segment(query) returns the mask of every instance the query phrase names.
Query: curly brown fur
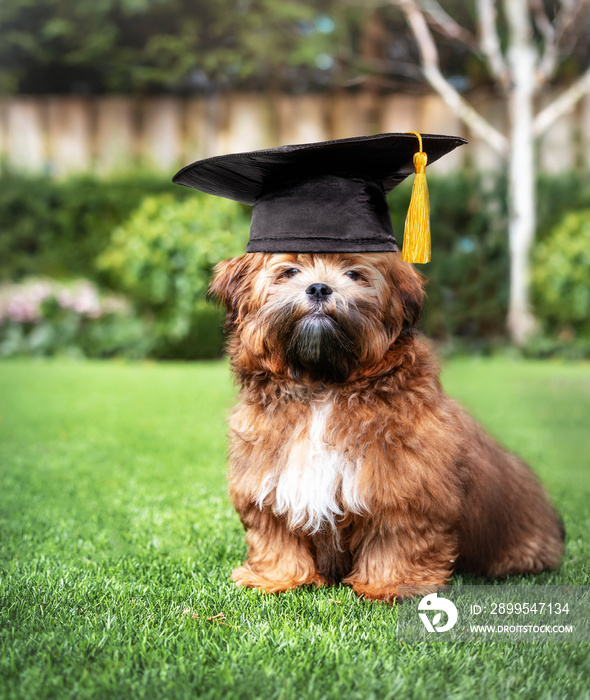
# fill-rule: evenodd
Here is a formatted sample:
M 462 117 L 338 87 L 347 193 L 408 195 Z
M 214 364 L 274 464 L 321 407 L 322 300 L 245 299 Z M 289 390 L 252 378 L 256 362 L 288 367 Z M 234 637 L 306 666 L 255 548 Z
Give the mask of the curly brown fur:
M 360 596 L 392 602 L 403 584 L 427 593 L 446 583 L 456 567 L 494 578 L 558 567 L 563 549 L 561 524 L 536 477 L 525 463 L 499 446 L 441 389 L 438 369 L 427 346 L 413 336 L 423 299 L 422 278 L 395 253 L 352 255 L 336 254 L 276 255 L 256 253 L 225 261 L 218 266 L 209 294 L 226 305 L 228 346 L 231 365 L 241 387 L 240 400 L 230 417 L 231 448 L 229 474 L 229 493 L 247 532 L 248 560 L 231 576 L 237 584 L 277 592 L 305 584 L 348 583 Z M 309 292 L 314 285 L 324 285 L 323 291 Z

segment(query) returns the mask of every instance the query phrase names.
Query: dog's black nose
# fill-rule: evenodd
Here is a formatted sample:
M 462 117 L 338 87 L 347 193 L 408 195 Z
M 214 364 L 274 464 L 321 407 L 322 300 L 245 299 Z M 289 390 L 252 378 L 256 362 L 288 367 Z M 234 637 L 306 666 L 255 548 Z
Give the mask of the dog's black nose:
M 316 301 L 323 301 L 334 292 L 328 285 L 321 283 L 315 283 L 306 288 L 306 294 L 313 298 Z

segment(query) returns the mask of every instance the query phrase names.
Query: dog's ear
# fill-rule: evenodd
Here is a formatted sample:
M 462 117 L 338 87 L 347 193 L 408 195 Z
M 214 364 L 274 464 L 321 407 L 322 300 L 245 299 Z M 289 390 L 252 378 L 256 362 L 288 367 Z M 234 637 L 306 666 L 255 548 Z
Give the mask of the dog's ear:
M 227 310 L 226 325 L 232 327 L 243 315 L 247 310 L 251 282 L 252 254 L 246 254 L 242 256 L 221 261 L 214 269 L 214 274 L 209 287 L 207 298 L 223 304 Z
M 420 318 L 425 294 L 424 290 L 425 278 L 412 267 L 409 263 L 400 262 L 396 272 L 396 289 L 399 301 L 401 303 L 403 316 L 402 331 L 411 331 Z

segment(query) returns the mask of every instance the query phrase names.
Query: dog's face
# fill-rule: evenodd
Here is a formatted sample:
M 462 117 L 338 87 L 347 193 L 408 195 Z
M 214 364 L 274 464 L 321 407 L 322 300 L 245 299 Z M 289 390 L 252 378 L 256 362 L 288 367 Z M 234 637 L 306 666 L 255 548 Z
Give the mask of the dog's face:
M 225 304 L 227 311 L 226 329 L 230 342 L 229 350 L 234 367 L 238 373 L 264 371 L 292 379 L 343 383 L 353 374 L 381 363 L 402 334 L 409 332 L 420 315 L 423 297 L 421 278 L 410 265 L 401 261 L 398 253 L 356 254 L 272 254 L 254 253 L 220 262 L 210 288 L 210 295 Z

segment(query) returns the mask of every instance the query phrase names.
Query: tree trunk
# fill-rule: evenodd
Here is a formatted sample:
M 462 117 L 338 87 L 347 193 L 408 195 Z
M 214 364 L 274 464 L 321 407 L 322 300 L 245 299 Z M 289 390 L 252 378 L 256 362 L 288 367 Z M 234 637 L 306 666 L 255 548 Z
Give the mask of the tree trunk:
M 533 100 L 535 81 L 536 54 L 530 34 L 531 29 L 526 0 L 505 0 L 505 12 L 510 29 L 511 38 L 507 58 L 513 83 L 509 96 L 509 108 L 511 125 L 510 134 L 511 138 L 509 160 L 509 220 L 510 270 L 510 299 L 508 315 L 508 328 L 511 339 L 516 345 L 523 346 L 536 328 L 536 323 L 530 309 L 530 256 L 536 227 L 535 206 L 535 175 L 533 121 Z

